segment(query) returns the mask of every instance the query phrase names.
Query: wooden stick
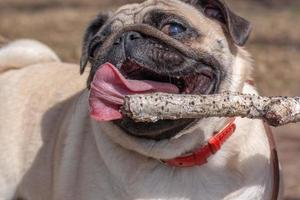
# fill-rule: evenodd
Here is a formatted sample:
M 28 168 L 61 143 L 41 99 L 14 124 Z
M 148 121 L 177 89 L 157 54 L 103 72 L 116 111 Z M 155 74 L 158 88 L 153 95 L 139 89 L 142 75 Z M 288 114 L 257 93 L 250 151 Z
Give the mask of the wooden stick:
M 159 120 L 168 119 L 174 120 L 184 118 L 196 118 L 219 117 L 245 117 L 253 119 L 262 119 L 270 125 L 275 126 L 280 126 L 292 123 L 300 122 L 300 97 L 263 97 L 254 95 L 234 93 L 228 93 L 209 95 L 180 95 L 172 94 L 157 93 L 153 94 L 139 95 L 125 96 L 125 102 L 122 108 L 122 113 L 137 122 L 155 122 Z

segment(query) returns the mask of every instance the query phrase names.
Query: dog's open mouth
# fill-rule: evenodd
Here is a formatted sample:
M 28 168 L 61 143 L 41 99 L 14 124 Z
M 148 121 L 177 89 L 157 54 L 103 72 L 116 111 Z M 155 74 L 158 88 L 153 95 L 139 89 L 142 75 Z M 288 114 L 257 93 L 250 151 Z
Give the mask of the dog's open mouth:
M 169 83 L 175 85 L 178 89 L 180 94 L 209 94 L 213 92 L 215 87 L 215 76 L 214 72 L 211 68 L 207 68 L 200 70 L 196 73 L 185 73 L 177 72 L 173 74 L 171 73 L 158 73 L 151 70 L 133 61 L 127 61 L 122 64 L 120 71 L 126 79 L 137 80 L 143 80 L 154 81 L 160 83 Z
M 209 94 L 214 92 L 215 90 L 217 79 L 212 69 L 206 68 L 202 70 L 198 70 L 197 73 L 184 73 L 180 72 L 176 73 L 159 73 L 148 69 L 148 68 L 131 61 L 126 61 L 118 68 L 109 63 L 102 65 L 97 71 L 91 84 L 91 88 L 89 101 L 90 107 L 90 113 L 92 117 L 98 121 L 113 121 L 129 134 L 138 137 L 157 140 L 171 138 L 184 129 L 191 125 L 195 120 L 191 119 L 171 120 L 162 120 L 155 123 L 137 123 L 130 119 L 122 116 L 120 109 L 123 104 L 124 97 L 128 95 L 149 93 L 162 92 L 166 93 L 199 94 Z

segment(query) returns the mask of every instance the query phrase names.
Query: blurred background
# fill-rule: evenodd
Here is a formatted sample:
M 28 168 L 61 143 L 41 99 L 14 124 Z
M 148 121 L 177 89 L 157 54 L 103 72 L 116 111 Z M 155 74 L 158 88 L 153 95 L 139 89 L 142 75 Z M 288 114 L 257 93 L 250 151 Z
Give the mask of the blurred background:
M 264 95 L 279 95 L 300 96 L 300 0 L 227 0 L 231 7 L 238 13 L 252 22 L 254 29 L 247 48 L 252 54 L 255 61 L 254 76 L 260 93 Z M 0 43 L 6 39 L 13 40 L 17 38 L 31 38 L 39 40 L 52 47 L 63 60 L 67 62 L 79 63 L 81 48 L 82 36 L 85 28 L 90 21 L 98 12 L 112 10 L 125 3 L 139 1 L 137 0 L 25 0 L 0 0 Z M 279 149 L 285 182 L 285 192 L 286 200 L 300 200 L 300 125 L 290 125 L 285 127 L 274 129 Z

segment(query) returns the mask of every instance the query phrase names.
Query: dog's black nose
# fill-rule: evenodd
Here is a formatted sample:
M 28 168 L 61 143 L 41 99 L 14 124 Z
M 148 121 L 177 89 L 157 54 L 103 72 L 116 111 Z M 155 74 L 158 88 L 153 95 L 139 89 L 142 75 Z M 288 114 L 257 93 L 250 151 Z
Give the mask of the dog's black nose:
M 125 45 L 129 45 L 134 41 L 142 38 L 142 35 L 140 33 L 132 31 L 124 33 L 123 33 L 120 38 L 116 40 L 114 44 L 117 45 L 118 45 L 123 42 L 124 42 Z

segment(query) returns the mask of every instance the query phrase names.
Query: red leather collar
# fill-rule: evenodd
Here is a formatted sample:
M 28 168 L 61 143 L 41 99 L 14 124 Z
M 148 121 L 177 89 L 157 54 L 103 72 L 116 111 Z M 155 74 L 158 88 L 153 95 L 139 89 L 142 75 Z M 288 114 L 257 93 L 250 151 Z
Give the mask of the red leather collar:
M 170 166 L 177 167 L 189 167 L 200 166 L 206 163 L 208 158 L 219 151 L 220 150 L 222 146 L 235 131 L 236 129 L 235 118 L 232 118 L 228 124 L 220 131 L 213 136 L 208 142 L 208 143 L 199 149 L 188 155 L 169 160 L 164 160 L 163 162 L 168 165 Z

